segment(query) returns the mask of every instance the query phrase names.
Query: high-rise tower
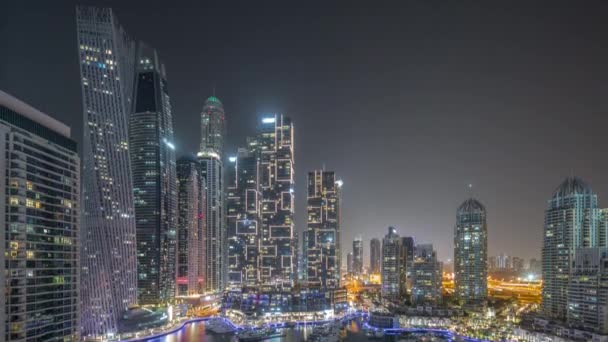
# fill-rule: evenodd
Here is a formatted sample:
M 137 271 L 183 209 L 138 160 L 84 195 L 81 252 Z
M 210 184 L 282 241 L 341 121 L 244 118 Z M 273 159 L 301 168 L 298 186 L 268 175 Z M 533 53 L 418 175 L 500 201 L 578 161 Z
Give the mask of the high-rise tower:
M 0 185 L 0 225 L 3 229 L 0 238 L 0 341 L 79 341 L 79 275 L 80 258 L 79 254 L 80 234 L 80 162 L 75 141 L 71 139 L 69 127 L 0 90 L 0 171 L 2 178 Z
M 598 207 L 597 195 L 593 192 L 590 186 L 580 179 L 575 177 L 568 177 L 555 191 L 552 198 L 548 202 L 548 207 L 545 213 L 544 236 L 542 255 L 543 288 L 542 299 L 542 312 L 549 317 L 562 320 L 566 319 L 568 300 L 568 286 L 571 273 L 571 266 L 574 262 L 577 249 L 581 248 L 606 246 L 606 226 L 602 218 L 602 211 Z
M 363 271 L 363 242 L 361 238 L 362 237 L 358 237 L 353 240 L 353 270 L 354 274 L 359 275 L 361 275 Z
M 381 278 L 382 282 L 381 289 L 381 294 L 383 298 L 390 300 L 395 300 L 399 299 L 400 293 L 400 271 L 402 267 L 402 259 L 400 256 L 402 253 L 402 241 L 397 232 L 396 228 L 392 227 L 388 227 L 388 232 L 383 239 L 382 244 L 382 253 Z
M 487 235 L 486 212 L 485 208 L 477 199 L 470 198 L 463 202 L 459 207 L 457 211 L 454 239 L 454 255 L 455 293 L 458 299 L 464 304 L 468 306 L 484 306 L 487 295 Z
M 260 165 L 261 219 L 260 262 L 261 280 L 263 284 L 284 288 L 292 288 L 295 278 L 295 272 L 297 268 L 296 257 L 297 237 L 295 233 L 294 216 L 294 198 L 293 194 L 295 182 L 294 143 L 294 131 L 291 119 L 280 114 L 274 114 L 262 118 L 257 137 L 250 144 L 254 150 L 258 152 Z
M 308 214 L 307 235 L 305 240 L 307 281 L 309 286 L 318 287 L 325 289 L 337 289 L 340 285 L 340 267 L 341 263 L 340 236 L 340 206 L 342 181 L 337 179 L 333 171 L 316 170 L 308 173 L 308 184 L 307 207 Z
M 175 154 L 172 115 L 164 65 L 160 61 L 156 51 L 139 42 L 137 49 L 135 88 L 133 107 L 129 122 L 129 139 L 136 225 L 138 289 L 138 301 L 141 305 L 166 303 L 175 297 L 177 217 L 177 191 Z
M 135 42 L 123 31 L 111 9 L 101 9 L 90 7 L 76 7 L 78 48 L 84 116 L 83 177 L 83 199 L 84 207 L 81 240 L 81 307 L 83 334 L 99 336 L 116 333 L 118 319 L 123 311 L 137 302 L 136 232 L 128 141 L 128 121 L 131 111 L 135 72 Z
M 211 96 L 206 100 L 201 113 L 201 141 L 200 150 L 197 155 L 201 166 L 202 174 L 206 181 L 206 206 L 205 210 L 206 226 L 205 266 L 206 270 L 205 289 L 211 291 L 222 291 L 226 285 L 227 263 L 226 223 L 224 202 L 223 143 L 225 132 L 225 115 L 223 105 L 217 97 Z
M 196 159 L 189 157 L 183 157 L 177 160 L 178 200 L 177 262 L 177 294 L 181 296 L 192 295 L 202 293 L 205 277 L 204 273 L 205 269 L 205 222 L 204 218 L 205 198 L 205 181 L 201 174 L 200 165 Z
M 381 243 L 379 239 L 375 238 L 373 238 L 370 242 L 370 273 L 375 274 L 376 274 L 380 273 L 381 267 Z

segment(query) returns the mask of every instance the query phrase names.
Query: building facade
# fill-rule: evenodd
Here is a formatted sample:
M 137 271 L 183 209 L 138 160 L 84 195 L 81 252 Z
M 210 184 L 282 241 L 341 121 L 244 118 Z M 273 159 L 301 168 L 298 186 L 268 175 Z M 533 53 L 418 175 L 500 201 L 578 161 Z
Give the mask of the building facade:
M 348 252 L 347 255 L 347 263 L 346 268 L 347 266 L 347 272 L 348 274 L 352 274 L 353 272 L 353 254 L 352 252 Z
M 454 262 L 455 284 L 455 294 L 462 304 L 469 306 L 477 306 L 484 305 L 487 297 L 487 236 L 486 209 L 480 202 L 475 199 L 471 198 L 461 204 L 457 211 L 454 239 Z
M 567 322 L 570 327 L 605 335 L 608 334 L 608 248 L 604 247 L 594 247 L 590 248 L 576 248 L 574 261 L 569 280 L 567 312 Z
M 76 11 L 78 48 L 84 116 L 83 165 L 83 206 L 81 242 L 81 319 L 84 336 L 101 336 L 117 333 L 117 320 L 128 307 L 137 303 L 137 279 L 136 232 L 128 139 L 128 120 L 131 113 L 135 74 L 135 43 L 119 24 L 112 10 L 78 6 Z
M 575 257 L 575 252 L 577 248 L 606 246 L 606 226 L 603 211 L 599 209 L 597 196 L 585 182 L 575 177 L 568 177 L 555 191 L 552 197 L 548 202 L 548 207 L 545 213 L 544 236 L 542 254 L 542 274 L 543 280 L 542 303 L 542 311 L 547 317 L 563 321 L 567 319 L 568 289 L 572 263 Z
M 357 275 L 361 275 L 363 272 L 363 242 L 361 238 L 362 237 L 358 237 L 353 240 L 353 273 Z
M 137 43 L 135 87 L 133 107 L 129 122 L 129 148 L 131 164 L 136 224 L 138 291 L 138 303 L 142 305 L 168 303 L 174 298 L 176 291 L 177 207 L 177 189 L 175 151 L 172 113 L 164 65 L 159 60 L 157 52 L 141 43 Z
M 340 287 L 340 267 L 341 263 L 340 232 L 340 203 L 342 182 L 337 179 L 333 171 L 317 170 L 308 173 L 307 210 L 308 214 L 307 227 L 307 236 L 305 242 L 307 283 L 309 287 L 319 287 L 323 289 L 336 289 Z
M 409 291 L 411 291 L 412 285 L 412 278 L 413 262 L 416 249 L 415 241 L 413 237 L 401 237 L 400 266 L 400 296 L 403 298 L 408 297 Z
M 234 291 L 239 291 L 244 287 L 253 287 L 260 284 L 259 251 L 261 233 L 260 212 L 259 165 L 257 155 L 247 148 L 239 150 L 237 156 L 229 159 L 227 171 L 227 212 L 228 256 L 228 288 Z
M 0 222 L 4 230 L 0 236 L 0 264 L 5 268 L 0 274 L 0 341 L 44 341 L 49 340 L 80 341 L 79 316 L 79 299 L 80 185 L 80 162 L 75 141 L 70 138 L 70 128 L 4 92 L 0 91 L 0 133 L 1 138 L 0 170 L 6 178 L 0 184 L 0 202 L 3 206 Z
M 217 97 L 211 96 L 206 100 L 201 113 L 201 139 L 200 150 L 197 155 L 201 166 L 202 175 L 206 182 L 206 207 L 204 216 L 206 220 L 205 255 L 205 288 L 209 291 L 221 291 L 225 288 L 227 271 L 227 259 L 228 255 L 227 244 L 224 192 L 224 179 L 223 148 L 225 129 L 225 114 L 223 105 Z
M 205 204 L 205 180 L 202 176 L 199 163 L 195 158 L 183 157 L 177 160 L 176 170 L 178 185 L 178 213 L 177 236 L 177 295 L 186 296 L 200 294 L 204 290 L 205 268 L 205 222 L 204 216 Z
M 379 274 L 381 270 L 381 243 L 379 239 L 376 238 L 372 238 L 370 242 L 370 273 L 375 274 Z
M 433 248 L 432 244 L 420 244 L 416 246 L 416 251 L 413 258 L 412 267 L 412 283 L 411 300 L 414 305 L 426 304 L 427 305 L 436 305 L 440 303 L 442 298 L 442 265 L 437 260 L 436 252 Z
M 263 117 L 259 125 L 257 136 L 249 142 L 250 146 L 258 155 L 261 201 L 260 218 L 261 216 L 260 257 L 259 266 L 261 283 L 283 289 L 291 288 L 295 280 L 295 272 L 297 268 L 296 252 L 298 240 L 295 230 L 294 217 L 294 196 L 295 174 L 294 145 L 294 131 L 291 119 L 281 114 L 276 114 Z
M 395 301 L 400 298 L 400 288 L 401 278 L 400 271 L 402 267 L 402 260 L 401 256 L 402 250 L 402 241 L 394 227 L 388 227 L 388 232 L 383 239 L 382 246 L 382 260 L 381 279 L 382 283 L 381 288 L 381 294 L 384 299 Z

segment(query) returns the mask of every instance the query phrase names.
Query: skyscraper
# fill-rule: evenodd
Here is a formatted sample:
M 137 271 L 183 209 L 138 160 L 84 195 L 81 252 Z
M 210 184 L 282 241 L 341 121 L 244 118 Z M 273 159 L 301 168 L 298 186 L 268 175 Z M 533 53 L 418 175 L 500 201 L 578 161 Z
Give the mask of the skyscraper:
M 401 258 L 399 271 L 400 275 L 400 280 L 399 285 L 400 287 L 399 292 L 401 297 L 404 298 L 408 297 L 408 290 L 411 290 L 412 284 L 412 277 L 413 263 L 416 247 L 413 237 L 401 237 L 401 241 L 400 258 Z
M 128 141 L 128 120 L 131 112 L 135 73 L 135 43 L 121 27 L 111 9 L 101 9 L 90 7 L 78 7 L 76 11 L 78 48 L 84 116 L 83 177 L 82 193 L 84 206 L 81 240 L 81 304 L 83 335 L 102 335 L 116 333 L 118 318 L 125 309 L 137 302 L 136 232 Z
M 568 293 L 568 286 L 572 263 L 575 257 L 576 248 L 605 246 L 606 236 L 602 210 L 598 209 L 598 203 L 597 196 L 585 182 L 575 177 L 568 177 L 555 191 L 552 198 L 548 202 L 548 207 L 545 214 L 544 237 L 542 253 L 543 293 L 542 294 L 542 311 L 546 316 L 564 321 L 567 315 Z
M 477 199 L 469 198 L 458 207 L 456 220 L 454 242 L 454 255 L 455 293 L 458 299 L 464 304 L 468 306 L 474 306 L 485 305 L 485 301 L 487 296 L 487 235 L 486 212 L 485 208 Z
M 361 238 L 362 237 L 358 237 L 354 239 L 353 244 L 353 270 L 354 274 L 361 275 L 363 272 L 363 242 Z
M 402 241 L 397 233 L 396 228 L 392 227 L 388 227 L 388 232 L 383 239 L 382 246 L 382 268 L 381 272 L 382 276 L 381 294 L 383 298 L 390 300 L 398 300 L 400 295 L 400 270 L 402 266 L 402 258 L 400 258 L 402 251 Z
M 175 297 L 176 263 L 177 211 L 177 196 L 176 167 L 172 115 L 164 65 L 160 61 L 156 51 L 138 42 L 137 49 L 135 87 L 133 110 L 129 122 L 129 138 L 137 237 L 138 302 L 143 305 L 166 303 Z
M 205 272 L 206 278 L 205 285 L 207 291 L 220 291 L 224 289 L 226 282 L 227 260 L 228 255 L 226 239 L 226 228 L 224 203 L 223 158 L 223 144 L 225 132 L 225 114 L 223 105 L 217 97 L 211 96 L 206 100 L 201 113 L 201 141 L 200 150 L 197 155 L 201 166 L 202 175 L 206 181 L 206 202 L 205 215 L 206 221 Z
M 247 148 L 240 148 L 236 157 L 230 157 L 227 169 L 227 205 L 228 263 L 228 288 L 239 291 L 243 287 L 252 287 L 260 284 L 260 271 L 258 266 L 259 258 L 260 230 L 260 198 L 257 155 Z
M 295 234 L 294 215 L 294 196 L 295 174 L 294 145 L 294 131 L 291 119 L 281 114 L 263 116 L 260 124 L 257 137 L 250 142 L 250 147 L 258 153 L 260 166 L 261 218 L 260 258 L 261 283 L 268 285 L 283 288 L 291 288 L 295 279 L 297 235 Z
M 437 305 L 441 300 L 442 272 L 441 262 L 437 261 L 436 253 L 431 244 L 420 244 L 416 246 L 416 251 L 413 258 L 412 267 L 412 291 L 411 300 L 413 304 L 430 304 Z
M 340 199 L 342 180 L 337 180 L 333 171 L 316 170 L 308 173 L 307 209 L 308 213 L 306 248 L 307 282 L 309 286 L 318 287 L 325 289 L 337 289 L 340 285 L 340 267 L 341 263 L 340 234 Z
M 200 165 L 196 159 L 189 157 L 182 157 L 177 161 L 178 199 L 177 266 L 177 294 L 181 296 L 193 295 L 201 293 L 204 287 L 205 255 L 205 222 L 204 218 L 205 200 L 205 181 L 201 174 Z
M 381 267 L 381 244 L 379 239 L 375 238 L 373 238 L 370 242 L 370 273 L 375 274 L 380 273 Z
M 353 272 L 353 254 L 352 252 L 348 252 L 347 255 L 347 272 L 348 274 L 352 274 Z
M 69 127 L 0 90 L 0 171 L 4 177 L 0 185 L 0 193 L 2 206 L 0 244 L 0 305 L 0 341 L 80 341 L 79 316 L 79 274 L 80 162 L 75 141 L 71 139 Z

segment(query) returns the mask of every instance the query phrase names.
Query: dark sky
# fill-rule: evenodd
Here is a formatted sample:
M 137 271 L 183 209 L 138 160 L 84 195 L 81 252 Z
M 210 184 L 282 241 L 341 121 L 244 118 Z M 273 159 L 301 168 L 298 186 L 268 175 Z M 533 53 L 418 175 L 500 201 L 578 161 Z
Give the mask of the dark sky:
M 474 184 L 473 193 L 488 207 L 489 255 L 502 252 L 527 257 L 540 257 L 543 217 L 547 199 L 564 177 L 575 173 L 589 182 L 600 197 L 600 205 L 608 206 L 608 134 L 608 2 L 468 1 L 391 2 L 392 6 L 370 1 L 359 7 L 353 2 L 324 2 L 212 1 L 180 6 L 179 1 L 152 2 L 118 1 L 94 3 L 114 8 L 122 25 L 135 37 L 158 49 L 167 67 L 179 152 L 195 152 L 199 141 L 199 113 L 214 84 L 227 112 L 229 151 L 234 151 L 254 129 L 259 113 L 280 111 L 293 117 L 296 129 L 297 229 L 305 228 L 305 188 L 307 171 L 323 166 L 337 172 L 344 180 L 342 240 L 350 252 L 352 237 L 363 235 L 367 264 L 370 238 L 383 236 L 388 225 L 396 225 L 401 235 L 413 235 L 419 242 L 433 242 L 442 259 L 451 258 L 455 209 L 469 194 L 466 184 Z M 73 1 L 8 1 L 0 7 L 0 88 L 71 125 L 80 142 L 82 119 Z

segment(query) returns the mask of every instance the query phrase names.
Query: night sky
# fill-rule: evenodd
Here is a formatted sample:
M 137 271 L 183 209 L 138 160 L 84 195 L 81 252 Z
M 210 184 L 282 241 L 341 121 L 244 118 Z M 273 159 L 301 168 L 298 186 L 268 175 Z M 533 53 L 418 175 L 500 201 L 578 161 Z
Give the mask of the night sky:
M 296 225 L 301 232 L 306 226 L 305 192 L 307 171 L 324 166 L 344 179 L 342 242 L 350 252 L 355 235 L 364 237 L 365 260 L 368 264 L 369 238 L 384 236 L 388 225 L 397 226 L 400 235 L 412 235 L 420 242 L 433 242 L 441 259 L 451 258 L 456 207 L 469 195 L 468 184 L 473 183 L 472 193 L 488 208 L 489 254 L 505 253 L 528 258 L 540 256 L 545 204 L 564 177 L 573 174 L 587 180 L 598 194 L 601 206 L 608 206 L 608 2 L 508 1 L 497 2 L 436 1 L 400 2 L 398 8 L 369 1 L 365 7 L 351 3 L 302 1 L 275 3 L 264 1 L 222 2 L 179 6 L 179 2 L 125 1 L 83 3 L 114 7 L 122 26 L 133 36 L 157 48 L 166 66 L 179 154 L 196 152 L 200 138 L 200 110 L 214 87 L 226 110 L 228 123 L 228 155 L 254 133 L 257 118 L 263 113 L 277 111 L 291 116 L 295 124 L 297 195 Z M 23 1 L 8 1 L 0 6 L 0 88 L 71 125 L 79 143 L 82 139 L 82 114 L 73 1 Z

